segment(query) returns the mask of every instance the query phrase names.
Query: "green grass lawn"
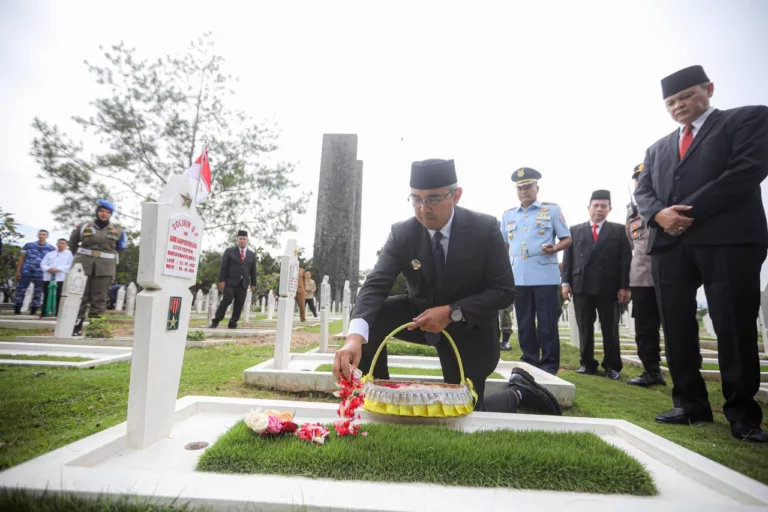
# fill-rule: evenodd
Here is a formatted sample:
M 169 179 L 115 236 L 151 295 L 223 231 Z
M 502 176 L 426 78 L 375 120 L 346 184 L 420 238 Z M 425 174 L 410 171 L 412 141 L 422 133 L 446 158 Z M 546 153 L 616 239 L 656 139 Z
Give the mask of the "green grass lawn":
M 157 505 L 148 500 L 132 497 L 104 497 L 84 498 L 72 495 L 59 495 L 51 493 L 40 495 L 31 495 L 18 490 L 0 489 L 0 510 L 18 512 L 204 512 L 213 511 L 211 507 L 195 508 L 189 507 L 180 500 L 175 501 L 168 505 Z
M 390 374 L 405 375 L 439 376 L 442 377 L 442 369 L 434 368 L 435 369 L 425 368 L 402 367 L 398 366 L 390 366 L 389 368 Z M 314 371 L 319 371 L 328 372 L 332 371 L 333 364 L 324 364 L 317 367 Z M 504 379 L 503 375 L 494 372 L 488 377 L 492 379 Z
M 268 438 L 256 435 L 241 421 L 209 448 L 199 460 L 197 470 L 210 472 L 277 474 L 343 480 L 420 483 L 475 487 L 499 487 L 607 494 L 656 495 L 657 491 L 652 479 L 642 465 L 624 452 L 606 443 L 592 433 L 557 433 L 493 430 L 467 433 L 434 426 L 367 425 L 368 437 L 350 438 L 337 437 L 333 431 L 322 446 L 315 446 L 291 436 Z
M 53 361 L 70 362 L 82 362 L 92 360 L 89 358 L 78 357 L 56 356 L 34 355 L 10 355 L 0 354 L 0 359 L 21 360 Z
M 343 322 L 340 320 L 329 322 L 329 335 L 332 336 L 341 332 L 343 327 Z M 320 324 L 312 326 L 309 326 L 302 329 L 303 332 L 314 333 L 320 333 Z M 294 322 L 294 326 L 301 325 L 300 322 Z M 341 340 L 338 342 L 343 343 Z

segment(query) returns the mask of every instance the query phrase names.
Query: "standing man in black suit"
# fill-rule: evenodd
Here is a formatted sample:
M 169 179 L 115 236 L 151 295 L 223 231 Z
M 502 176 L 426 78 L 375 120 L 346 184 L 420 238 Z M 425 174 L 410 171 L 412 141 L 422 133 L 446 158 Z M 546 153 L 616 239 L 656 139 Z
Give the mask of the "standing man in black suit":
M 253 292 L 257 283 L 257 270 L 255 253 L 247 248 L 248 240 L 248 235 L 246 231 L 240 230 L 237 235 L 237 245 L 229 248 L 223 253 L 218 285 L 219 290 L 223 292 L 223 298 L 219 305 L 210 327 L 216 328 L 225 315 L 227 309 L 234 299 L 233 312 L 228 324 L 229 329 L 236 329 L 247 294 L 248 286 Z
M 714 88 L 701 66 L 691 66 L 664 78 L 661 83 L 665 107 L 680 127 L 648 148 L 635 196 L 641 213 L 653 229 L 650 245 L 653 273 L 666 341 L 665 349 L 673 384 L 673 409 L 657 416 L 658 422 L 684 425 L 714 421 L 705 383 L 700 373 L 701 360 L 698 333 L 696 291 L 703 284 L 717 338 L 723 394 L 726 400 L 723 409 L 734 437 L 756 442 L 768 442 L 768 436 L 761 429 L 762 411 L 754 399 L 760 381 L 756 321 L 760 305 L 760 272 L 768 244 L 768 229 L 759 185 L 768 175 L 768 107 L 750 106 L 721 111 L 709 106 Z
M 441 333 L 445 328 L 455 340 L 467 377 L 472 380 L 479 399 L 477 407 L 485 410 L 513 412 L 523 403 L 543 414 L 557 414 L 561 412 L 556 400 L 524 371 L 516 370 L 510 379 L 510 387 L 503 392 L 483 397 L 486 378 L 496 369 L 500 354 L 497 312 L 511 304 L 514 298 L 514 279 L 504 241 L 494 217 L 457 207 L 463 191 L 458 184 L 453 160 L 433 159 L 412 163 L 409 200 L 414 209 L 414 217 L 393 225 L 375 267 L 368 276 L 357 297 L 345 344 L 335 355 L 333 372 L 337 379 L 349 377 L 350 365 L 368 373 L 374 355 L 388 333 L 404 323 L 415 323 L 397 336 L 407 341 L 435 346 L 438 352 L 445 382 L 456 384 L 460 382 L 458 363 L 451 346 Z M 378 379 L 388 379 L 389 375 L 385 347 L 372 374 Z M 400 272 L 405 275 L 408 295 L 387 296 Z
M 562 295 L 565 300 L 573 299 L 580 339 L 580 367 L 576 373 L 595 375 L 599 364 L 594 357 L 594 323 L 598 312 L 603 338 L 603 366 L 607 378 L 618 381 L 622 367 L 618 326 L 619 316 L 619 304 L 627 304 L 630 299 L 629 278 L 632 254 L 630 244 L 625 232 L 625 225 L 605 221 L 611 210 L 610 191 L 597 189 L 592 195 L 588 208 L 590 221 L 570 227 L 573 243 L 565 250 L 562 271 Z

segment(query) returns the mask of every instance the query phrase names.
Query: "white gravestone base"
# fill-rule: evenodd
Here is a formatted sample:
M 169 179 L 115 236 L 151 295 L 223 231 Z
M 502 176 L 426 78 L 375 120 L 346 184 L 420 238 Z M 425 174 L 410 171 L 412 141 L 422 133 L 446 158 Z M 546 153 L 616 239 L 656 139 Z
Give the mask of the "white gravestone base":
M 54 334 L 54 338 L 71 338 L 78 315 L 83 295 L 87 282 L 88 276 L 86 276 L 81 264 L 79 263 L 72 266 L 63 284 L 62 294 Z

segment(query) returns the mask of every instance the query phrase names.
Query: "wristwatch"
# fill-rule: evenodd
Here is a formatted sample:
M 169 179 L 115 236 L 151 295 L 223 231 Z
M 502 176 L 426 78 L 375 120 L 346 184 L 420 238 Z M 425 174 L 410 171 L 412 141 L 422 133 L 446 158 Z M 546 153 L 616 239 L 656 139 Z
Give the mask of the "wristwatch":
M 453 323 L 465 321 L 464 320 L 463 312 L 457 304 L 451 304 L 450 307 L 450 319 Z

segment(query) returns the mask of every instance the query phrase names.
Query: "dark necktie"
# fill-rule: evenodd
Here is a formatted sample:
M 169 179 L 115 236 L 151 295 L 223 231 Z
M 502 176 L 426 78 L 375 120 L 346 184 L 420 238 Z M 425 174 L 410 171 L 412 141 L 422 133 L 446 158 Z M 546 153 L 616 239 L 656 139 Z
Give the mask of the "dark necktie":
M 432 238 L 432 249 L 435 265 L 435 288 L 438 287 L 443 277 L 445 262 L 445 254 L 441 242 L 444 237 L 440 231 L 437 231 Z M 442 334 L 440 333 L 435 333 L 425 332 L 424 335 L 426 343 L 431 346 L 435 346 L 440 341 Z
M 679 147 L 679 152 L 680 160 L 682 160 L 687 152 L 693 140 L 692 125 L 687 123 L 684 128 L 683 134 L 680 140 Z

